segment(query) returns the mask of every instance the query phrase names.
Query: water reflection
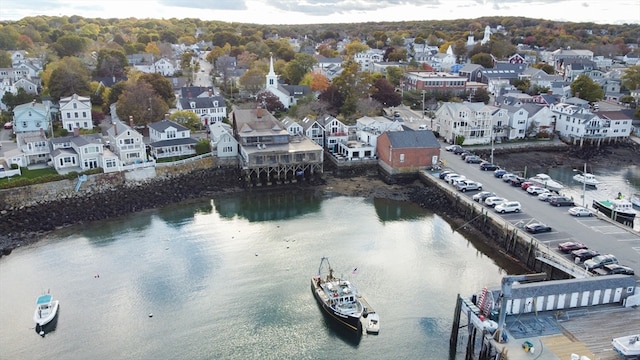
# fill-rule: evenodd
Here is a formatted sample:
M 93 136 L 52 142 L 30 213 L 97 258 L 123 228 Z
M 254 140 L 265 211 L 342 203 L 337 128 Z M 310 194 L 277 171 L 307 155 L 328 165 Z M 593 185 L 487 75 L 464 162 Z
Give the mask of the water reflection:
M 314 193 L 296 192 L 273 192 L 253 193 L 249 192 L 231 197 L 217 198 L 214 205 L 216 211 L 221 217 L 231 219 L 237 216 L 253 222 L 292 219 L 310 213 L 318 212 L 322 201 L 322 197 Z
M 374 198 L 373 202 L 378 219 L 383 223 L 390 221 L 401 221 L 422 218 L 426 215 L 426 211 L 416 204 L 410 203 L 403 201 L 392 200 L 381 198 Z

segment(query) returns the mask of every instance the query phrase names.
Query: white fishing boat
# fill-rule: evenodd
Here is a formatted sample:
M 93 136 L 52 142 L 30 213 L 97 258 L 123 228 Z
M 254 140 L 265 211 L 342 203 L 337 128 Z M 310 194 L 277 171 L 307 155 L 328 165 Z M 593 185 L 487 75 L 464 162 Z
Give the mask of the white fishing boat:
M 37 325 L 42 326 L 46 325 L 54 319 L 57 313 L 59 305 L 59 301 L 53 299 L 51 294 L 45 294 L 38 297 L 36 301 L 36 307 L 33 318 Z
M 626 358 L 636 358 L 640 357 L 640 333 L 635 335 L 629 335 L 612 339 L 612 345 L 615 351 Z
M 593 174 L 589 173 L 580 173 L 573 176 L 573 179 L 578 182 L 582 183 L 588 186 L 592 186 L 594 187 L 598 185 L 600 183 Z
M 549 175 L 545 174 L 538 174 L 528 179 L 528 181 L 532 182 L 534 185 L 542 187 L 558 193 L 562 190 L 564 186 L 559 182 L 552 179 Z
M 593 200 L 592 207 L 612 219 L 622 224 L 633 228 L 634 220 L 636 216 L 636 213 L 631 202 L 623 198 L 621 194 L 616 199 L 606 200 Z

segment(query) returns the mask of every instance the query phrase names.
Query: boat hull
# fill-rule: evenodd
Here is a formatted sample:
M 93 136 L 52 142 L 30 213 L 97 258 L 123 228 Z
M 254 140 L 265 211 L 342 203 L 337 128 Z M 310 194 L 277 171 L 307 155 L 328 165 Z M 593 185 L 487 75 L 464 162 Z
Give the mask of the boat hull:
M 51 311 L 45 316 L 40 316 L 39 308 L 38 310 L 37 308 L 34 313 L 34 317 L 33 318 L 37 325 L 42 326 L 43 326 L 51 322 L 57 315 L 58 310 L 59 306 L 59 300 L 55 300 L 51 302 Z
M 636 214 L 632 213 L 620 212 L 606 205 L 602 202 L 597 200 L 593 200 L 593 205 L 592 203 L 593 208 L 597 210 L 606 216 L 624 225 L 632 227 L 634 226 L 634 221 Z
M 612 345 L 616 352 L 623 356 L 627 358 L 634 357 L 640 357 L 640 334 L 638 335 L 630 335 L 612 339 Z
M 331 308 L 329 305 L 322 297 L 323 290 L 317 286 L 313 278 L 311 280 L 311 290 L 316 300 L 322 309 L 324 314 L 328 317 L 334 322 L 338 324 L 347 329 L 356 333 L 362 333 L 362 325 L 360 317 L 351 316 L 347 314 L 343 314 Z

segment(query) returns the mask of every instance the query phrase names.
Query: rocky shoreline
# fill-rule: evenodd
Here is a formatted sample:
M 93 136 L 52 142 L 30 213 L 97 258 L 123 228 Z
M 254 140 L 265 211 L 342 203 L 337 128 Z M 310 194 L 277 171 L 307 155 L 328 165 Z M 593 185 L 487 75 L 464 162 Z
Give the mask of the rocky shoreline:
M 205 169 L 158 180 L 143 186 L 136 184 L 82 198 L 67 199 L 44 203 L 34 206 L 0 211 L 0 256 L 10 254 L 14 248 L 36 242 L 54 230 L 68 226 L 112 218 L 140 211 L 207 197 L 250 191 L 262 191 L 257 189 L 245 190 L 238 181 L 240 175 L 237 169 Z M 426 186 L 419 181 L 392 185 L 384 183 L 377 175 L 361 173 L 346 178 L 334 176 L 329 171 L 321 178 L 282 187 L 288 191 L 319 191 L 329 195 L 374 198 L 383 198 L 402 201 L 411 201 L 454 222 L 459 217 L 451 212 L 447 199 L 439 190 Z M 626 143 L 601 149 L 575 149 L 540 151 L 505 149 L 494 151 L 502 166 L 509 168 L 522 168 L 526 165 L 543 167 L 580 165 L 584 161 L 594 164 L 604 164 L 613 168 L 631 165 L 640 165 L 640 146 L 635 143 Z M 484 150 L 476 151 L 482 155 Z

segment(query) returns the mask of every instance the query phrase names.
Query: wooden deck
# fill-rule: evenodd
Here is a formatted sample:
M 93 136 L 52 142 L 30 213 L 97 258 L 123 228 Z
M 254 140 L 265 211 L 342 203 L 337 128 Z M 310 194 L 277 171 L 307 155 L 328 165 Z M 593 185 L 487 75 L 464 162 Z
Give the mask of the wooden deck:
M 616 360 L 620 359 L 611 344 L 611 339 L 640 332 L 640 309 L 626 308 L 608 308 L 598 311 L 583 312 L 572 316 L 569 311 L 567 320 L 561 320 L 559 323 L 565 334 L 542 339 L 544 344 L 550 348 L 555 347 L 554 343 L 562 344 L 567 341 L 559 338 L 563 337 L 570 341 L 564 345 L 569 349 L 574 348 L 581 352 L 581 343 L 590 350 L 589 354 L 573 351 L 575 353 L 588 356 L 592 359 L 609 360 Z M 571 352 L 566 355 L 562 348 L 555 352 L 562 359 L 569 359 Z

